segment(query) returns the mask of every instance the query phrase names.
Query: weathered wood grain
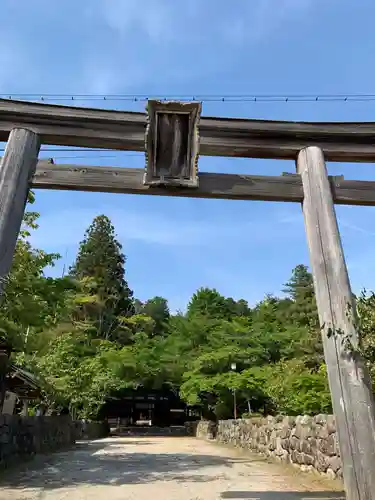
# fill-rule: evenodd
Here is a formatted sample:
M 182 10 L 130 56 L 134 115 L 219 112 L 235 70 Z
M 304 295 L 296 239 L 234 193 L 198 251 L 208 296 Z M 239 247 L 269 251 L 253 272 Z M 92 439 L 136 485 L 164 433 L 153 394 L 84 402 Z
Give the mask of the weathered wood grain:
M 369 162 L 375 161 L 375 123 L 315 123 L 268 121 L 242 119 L 201 117 L 199 125 L 200 145 L 200 154 L 214 156 L 295 159 L 301 149 L 310 146 L 318 146 L 323 150 L 327 161 Z M 5 100 L 0 100 L 0 141 L 6 141 L 10 130 L 16 127 L 25 127 L 39 134 L 43 143 L 48 144 L 117 149 L 121 150 L 144 151 L 145 147 L 144 139 L 146 124 L 146 114 L 42 104 Z
M 347 500 L 375 500 L 375 476 L 372 469 L 375 459 L 375 409 L 369 373 L 363 361 L 357 352 L 347 348 L 348 341 L 352 342 L 354 349 L 358 347 L 358 336 L 355 324 L 355 310 L 336 217 L 330 185 L 326 169 L 323 152 L 319 148 L 309 147 L 299 154 L 297 162 L 297 171 L 301 176 L 304 193 L 303 210 L 316 297 L 328 375 L 343 467 L 343 473 Z
M 192 103 L 164 102 L 150 100 L 147 105 L 148 117 L 146 132 L 146 164 L 144 180 L 144 184 L 149 185 L 183 186 L 196 188 L 198 184 L 197 169 L 199 146 L 198 124 L 201 110 L 201 104 L 196 102 Z
M 265 176 L 230 174 L 199 173 L 199 187 L 193 190 L 189 189 L 168 187 L 169 188 L 152 187 L 143 185 L 143 169 L 112 167 L 51 164 L 46 161 L 39 161 L 36 171 L 31 183 L 34 188 L 45 189 L 56 189 L 80 191 L 151 195 L 240 200 L 255 200 L 289 202 L 303 202 L 303 190 L 300 175 Z M 331 186 L 336 204 L 375 206 L 375 182 L 363 181 L 343 180 L 342 176 L 330 177 Z
M 4 155 L 1 161 L 0 168 L 0 294 L 2 293 L 6 282 L 6 279 L 11 267 L 14 251 L 24 212 L 30 181 L 34 173 L 37 162 L 40 144 L 37 134 L 28 130 L 22 129 L 15 129 L 11 131 Z

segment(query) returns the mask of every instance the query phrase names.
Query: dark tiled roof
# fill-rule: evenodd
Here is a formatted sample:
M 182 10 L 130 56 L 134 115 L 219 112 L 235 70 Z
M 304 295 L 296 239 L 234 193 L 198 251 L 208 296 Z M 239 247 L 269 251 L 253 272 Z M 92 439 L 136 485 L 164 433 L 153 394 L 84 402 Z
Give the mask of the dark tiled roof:
M 40 392 L 40 387 L 38 382 L 36 378 L 33 374 L 14 364 L 10 364 L 10 370 L 8 376 L 8 386 L 9 390 L 13 391 L 17 394 L 32 398 L 38 397 Z

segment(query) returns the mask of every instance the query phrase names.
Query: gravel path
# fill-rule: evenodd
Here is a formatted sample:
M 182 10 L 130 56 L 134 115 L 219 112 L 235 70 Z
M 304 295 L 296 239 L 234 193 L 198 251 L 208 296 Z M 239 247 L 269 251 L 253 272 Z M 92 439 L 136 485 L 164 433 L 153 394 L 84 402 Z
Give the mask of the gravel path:
M 18 470 L 0 477 L 0 500 L 194 500 L 245 499 L 276 500 L 318 500 L 330 498 L 343 499 L 343 493 L 333 492 L 334 485 L 312 475 L 303 474 L 289 467 L 268 463 L 256 456 L 191 438 L 167 437 L 131 437 L 127 438 L 110 438 L 87 443 L 80 443 L 72 450 L 36 459 Z

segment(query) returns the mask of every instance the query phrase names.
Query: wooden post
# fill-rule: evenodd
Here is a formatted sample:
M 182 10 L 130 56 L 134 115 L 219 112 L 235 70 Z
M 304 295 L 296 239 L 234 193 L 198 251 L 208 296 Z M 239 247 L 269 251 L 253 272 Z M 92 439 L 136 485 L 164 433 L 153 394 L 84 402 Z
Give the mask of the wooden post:
M 328 177 L 323 152 L 319 147 L 308 147 L 299 153 L 297 161 L 297 172 L 301 175 L 304 193 L 303 210 L 317 303 L 321 328 L 326 362 L 343 468 L 343 476 L 348 500 L 375 500 L 375 423 L 374 400 L 368 371 L 356 348 L 358 344 L 358 332 L 356 331 L 355 310 L 336 217 L 330 183 Z
M 29 403 L 28 399 L 23 399 L 22 401 L 22 405 L 21 416 L 27 417 L 28 415 Z
M 21 226 L 30 183 L 31 179 L 35 172 L 40 145 L 39 136 L 35 133 L 25 129 L 18 128 L 11 130 L 5 152 L 0 165 L 0 294 L 3 293 L 5 283 L 12 264 L 13 255 L 19 231 Z

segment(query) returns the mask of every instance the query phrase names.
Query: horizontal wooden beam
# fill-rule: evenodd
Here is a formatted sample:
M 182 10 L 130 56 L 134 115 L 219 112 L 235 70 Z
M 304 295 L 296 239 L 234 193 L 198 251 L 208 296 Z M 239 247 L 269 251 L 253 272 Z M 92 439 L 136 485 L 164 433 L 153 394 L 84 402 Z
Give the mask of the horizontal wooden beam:
M 375 123 L 316 123 L 271 121 L 243 119 L 202 117 L 199 126 L 201 143 L 200 154 L 211 156 L 244 157 L 283 159 L 296 159 L 299 151 L 307 146 L 319 146 L 323 150 L 327 161 L 367 162 L 375 161 Z M 11 128 L 23 127 L 34 131 L 40 135 L 43 144 L 116 149 L 144 152 L 145 143 L 146 113 L 140 113 L 73 107 L 6 100 L 0 100 L 0 141 L 6 141 Z
M 51 164 L 46 161 L 39 161 L 32 183 L 32 188 L 118 193 L 202 198 L 242 200 L 255 200 L 289 202 L 301 202 L 303 198 L 302 182 L 298 174 L 289 174 L 278 176 L 264 176 L 229 174 L 199 173 L 199 188 L 195 189 L 181 188 L 166 188 L 143 186 L 144 169 L 94 166 L 66 165 Z M 339 204 L 375 206 L 375 182 L 346 180 L 341 176 L 330 178 L 335 202 Z

